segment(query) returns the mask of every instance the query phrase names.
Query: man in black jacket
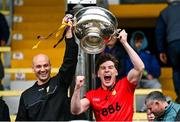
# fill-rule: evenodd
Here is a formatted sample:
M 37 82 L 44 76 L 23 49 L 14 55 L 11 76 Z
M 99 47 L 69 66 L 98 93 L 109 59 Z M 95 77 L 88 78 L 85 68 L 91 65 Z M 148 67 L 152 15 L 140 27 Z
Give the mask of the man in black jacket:
M 71 118 L 70 109 L 69 102 L 70 102 L 67 95 L 68 91 L 68 88 L 70 84 L 73 80 L 73 75 L 74 77 L 77 61 L 78 47 L 74 40 L 71 30 L 70 28 L 66 33 L 65 37 L 66 45 L 66 49 L 64 57 L 63 63 L 56 76 L 52 77 L 50 77 L 51 70 L 51 66 L 50 61 L 47 55 L 41 54 L 34 56 L 33 61 L 32 67 L 37 78 L 37 82 L 31 87 L 22 93 L 20 100 L 20 102 L 18 112 L 16 119 L 16 121 L 51 121 L 70 120 Z

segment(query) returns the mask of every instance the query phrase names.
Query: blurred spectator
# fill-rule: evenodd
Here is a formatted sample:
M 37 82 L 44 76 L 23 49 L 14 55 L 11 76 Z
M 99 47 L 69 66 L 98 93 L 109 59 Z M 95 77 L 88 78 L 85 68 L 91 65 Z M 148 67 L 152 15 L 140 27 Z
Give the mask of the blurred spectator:
M 151 52 L 147 50 L 146 49 L 148 45 L 148 43 L 147 39 L 145 35 L 142 31 L 137 31 L 133 33 L 131 38 L 130 40 L 130 44 L 136 51 L 145 65 L 145 68 L 142 79 L 141 80 L 138 85 L 139 88 L 161 88 L 161 85 L 158 79 L 160 75 L 160 66 L 157 59 L 155 55 L 151 54 Z M 126 73 L 128 73 L 133 66 L 133 64 L 131 62 L 129 57 L 127 57 L 126 60 Z
M 154 121 L 176 121 L 178 114 L 179 109 L 180 111 L 180 105 L 173 102 L 169 100 L 169 102 L 166 98 L 161 92 L 157 91 L 152 91 L 154 92 L 149 93 L 146 98 L 145 101 L 146 106 L 147 108 L 147 112 L 152 114 L 154 114 L 155 118 L 154 119 Z M 151 122 L 152 120 L 153 118 L 151 118 Z M 150 118 L 151 117 L 147 118 L 150 119 Z
M 180 11 L 180 0 L 168 0 L 169 4 L 164 10 L 162 10 L 157 20 L 157 23 L 155 32 L 157 44 L 157 49 L 159 53 L 159 57 L 160 59 L 163 63 L 167 63 L 167 56 L 168 54 L 168 58 L 172 66 L 173 70 L 173 80 L 176 94 L 177 94 L 176 102 L 180 103 L 180 62 L 180 21 L 180 14 L 177 13 L 177 11 Z
M 9 31 L 9 27 L 7 21 L 5 17 L 1 12 L 0 15 L 0 46 L 6 46 L 7 43 L 9 38 L 10 32 Z M 0 90 L 3 90 L 2 81 L 2 80 L 4 76 L 4 68 L 1 57 L 1 51 L 0 54 Z
M 0 121 L 10 121 L 9 109 L 7 105 L 4 100 L 0 99 Z
M 150 122 L 154 122 L 155 120 L 155 116 L 148 108 L 146 112 L 147 112 L 147 120 Z M 178 119 L 180 118 L 178 118 L 180 114 L 180 109 L 178 112 L 175 120 L 178 121 L 180 121 Z M 166 97 L 166 101 L 171 101 L 172 99 L 168 96 L 164 96 Z

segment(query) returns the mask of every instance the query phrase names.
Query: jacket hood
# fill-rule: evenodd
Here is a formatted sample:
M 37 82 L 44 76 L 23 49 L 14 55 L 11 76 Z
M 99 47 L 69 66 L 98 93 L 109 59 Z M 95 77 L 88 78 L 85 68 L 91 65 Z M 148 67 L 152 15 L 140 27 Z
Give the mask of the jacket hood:
M 136 31 L 132 33 L 132 36 L 130 40 L 130 44 L 135 50 L 139 52 L 139 51 L 143 50 L 148 46 L 148 42 L 146 37 L 144 33 L 141 31 Z M 135 40 L 134 39 L 136 34 L 141 34 L 144 38 L 143 39 L 141 48 L 137 49 L 136 50 L 135 44 Z

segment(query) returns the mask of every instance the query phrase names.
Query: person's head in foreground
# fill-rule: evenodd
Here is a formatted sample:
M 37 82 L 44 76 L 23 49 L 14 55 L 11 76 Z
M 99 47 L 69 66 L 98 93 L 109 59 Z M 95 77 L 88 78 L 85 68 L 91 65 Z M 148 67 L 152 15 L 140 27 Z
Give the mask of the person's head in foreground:
M 154 91 L 149 94 L 147 96 L 145 100 L 145 103 L 147 107 L 147 110 L 149 113 L 153 113 L 155 117 L 156 118 L 157 118 L 163 115 L 167 106 L 168 106 L 168 104 L 166 100 L 166 98 L 161 92 L 157 91 Z
M 49 78 L 50 78 L 51 70 L 51 66 L 50 61 L 48 56 L 44 54 L 39 54 L 33 57 L 32 68 L 37 78 L 37 82 L 38 81 L 37 83 L 40 85 L 45 83 L 48 82 Z
M 99 77 L 101 81 L 101 87 L 104 89 L 108 89 L 114 85 L 116 81 L 116 77 L 118 74 L 117 68 L 118 64 L 118 62 L 115 57 L 114 57 L 110 54 L 105 54 L 101 56 L 100 56 L 96 63 L 97 75 L 98 79 Z

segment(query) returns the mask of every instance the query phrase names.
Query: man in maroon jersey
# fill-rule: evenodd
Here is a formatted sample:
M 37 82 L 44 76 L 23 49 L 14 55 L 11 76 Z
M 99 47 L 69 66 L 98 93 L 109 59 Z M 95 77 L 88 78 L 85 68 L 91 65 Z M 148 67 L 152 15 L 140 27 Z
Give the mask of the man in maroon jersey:
M 98 59 L 96 68 L 97 70 L 97 75 L 99 79 L 100 77 L 101 83 L 101 87 L 95 90 L 90 90 L 90 91 L 86 93 L 86 97 L 82 99 L 80 97 L 80 88 L 83 86 L 84 82 L 84 76 L 77 76 L 76 80 L 76 84 L 72 98 L 71 103 L 71 112 L 76 115 L 86 111 L 90 106 L 91 106 L 95 115 L 96 121 L 132 121 L 133 115 L 133 103 L 134 93 L 137 83 L 141 78 L 144 67 L 144 65 L 142 61 L 136 53 L 130 46 L 127 41 L 127 33 L 123 29 L 117 37 L 121 43 L 124 47 L 130 58 L 134 66 L 129 72 L 127 76 L 116 82 L 116 76 L 118 75 L 117 66 L 118 61 L 111 55 L 109 54 L 102 56 Z

